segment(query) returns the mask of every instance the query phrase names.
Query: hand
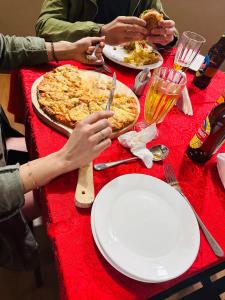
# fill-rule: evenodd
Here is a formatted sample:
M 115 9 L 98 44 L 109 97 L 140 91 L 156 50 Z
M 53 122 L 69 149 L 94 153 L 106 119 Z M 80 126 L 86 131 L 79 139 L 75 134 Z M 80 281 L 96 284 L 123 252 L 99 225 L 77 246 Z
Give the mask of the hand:
M 103 37 L 87 37 L 82 39 L 81 39 L 73 43 L 65 41 L 54 43 L 55 54 L 58 60 L 74 60 L 87 64 L 103 64 L 104 60 L 102 54 L 102 50 L 104 47 L 104 42 L 105 38 Z M 99 44 L 99 48 L 96 51 L 96 59 L 90 60 L 86 59 L 88 54 L 91 55 L 94 50 L 96 44 Z M 49 47 L 48 42 L 46 46 L 48 52 Z M 50 61 L 52 59 L 51 55 L 50 57 Z
M 103 111 L 95 113 L 78 123 L 65 146 L 60 150 L 61 154 L 60 157 L 62 157 L 64 168 L 64 172 L 68 172 L 86 165 L 90 163 L 94 159 L 106 148 L 111 145 L 111 140 L 112 130 L 110 122 L 107 119 L 113 115 L 113 112 L 108 112 Z
M 159 22 L 157 27 L 153 29 L 152 29 L 150 34 L 147 38 L 147 42 L 148 41 L 155 44 L 160 44 L 163 46 L 165 46 L 173 41 L 175 32 L 176 32 L 175 23 L 174 21 L 170 20 L 164 20 Z
M 136 17 L 131 17 L 119 16 L 111 22 L 107 24 L 102 26 L 101 32 L 102 33 L 100 34 L 105 36 L 105 40 L 107 44 L 116 45 L 133 41 L 143 40 L 147 36 L 148 32 L 146 28 L 145 29 L 146 23 L 144 20 Z

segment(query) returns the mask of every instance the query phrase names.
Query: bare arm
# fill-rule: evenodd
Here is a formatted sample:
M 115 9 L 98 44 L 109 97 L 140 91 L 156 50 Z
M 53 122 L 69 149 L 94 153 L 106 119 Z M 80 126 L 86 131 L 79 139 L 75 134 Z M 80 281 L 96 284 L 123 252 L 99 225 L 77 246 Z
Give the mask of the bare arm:
M 110 122 L 106 119 L 114 114 L 111 112 L 105 112 L 101 111 L 93 114 L 78 124 L 65 145 L 61 150 L 47 156 L 30 162 L 21 166 L 19 171 L 24 193 L 25 193 L 35 188 L 42 186 L 46 184 L 56 177 L 63 174 L 86 165 L 95 158 L 106 148 L 112 143 L 110 137 L 112 132 Z

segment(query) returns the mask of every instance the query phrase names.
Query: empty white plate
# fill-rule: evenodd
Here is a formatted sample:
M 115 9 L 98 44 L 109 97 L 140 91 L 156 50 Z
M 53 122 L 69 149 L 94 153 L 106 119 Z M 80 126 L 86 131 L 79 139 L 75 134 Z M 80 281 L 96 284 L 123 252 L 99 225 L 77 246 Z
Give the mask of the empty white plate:
M 164 182 L 154 177 L 141 174 L 128 174 L 117 178 L 108 183 L 98 194 L 93 205 L 92 214 L 92 231 L 96 244 L 103 255 L 117 270 L 130 277 L 143 282 L 163 282 L 177 277 L 186 271 L 193 263 L 197 255 L 199 247 L 199 228 L 195 217 L 191 209 L 180 194 L 174 189 Z

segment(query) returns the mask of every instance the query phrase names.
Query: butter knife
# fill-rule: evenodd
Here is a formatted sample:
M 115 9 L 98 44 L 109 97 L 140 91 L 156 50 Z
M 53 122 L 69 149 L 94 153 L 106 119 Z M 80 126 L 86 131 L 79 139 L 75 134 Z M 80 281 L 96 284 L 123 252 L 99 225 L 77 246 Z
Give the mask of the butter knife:
M 108 100 L 106 107 L 106 109 L 104 110 L 108 111 L 110 110 L 111 104 L 113 100 L 115 90 L 116 86 L 116 74 L 114 71 L 112 83 L 112 88 L 111 88 Z
M 219 257 L 223 257 L 224 255 L 224 253 L 222 249 L 218 243 L 208 230 L 200 218 L 197 213 L 192 206 L 189 201 L 183 193 L 181 188 L 177 180 L 174 172 L 171 165 L 167 163 L 164 163 L 164 175 L 166 180 L 168 184 L 175 188 L 183 197 L 192 209 L 195 215 L 199 225 L 201 228 L 211 248 L 215 254 L 216 255 Z

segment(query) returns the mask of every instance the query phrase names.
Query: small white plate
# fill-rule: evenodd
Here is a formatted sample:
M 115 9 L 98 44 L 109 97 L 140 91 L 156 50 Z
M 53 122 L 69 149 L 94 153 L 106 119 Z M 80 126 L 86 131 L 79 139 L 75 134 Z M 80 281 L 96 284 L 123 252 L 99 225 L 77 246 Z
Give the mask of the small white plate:
M 127 276 L 143 282 L 163 282 L 177 277 L 184 273 L 193 263 L 197 255 L 199 247 L 199 228 L 195 217 L 191 209 L 180 194 L 175 190 L 164 182 L 156 178 L 147 175 L 139 174 L 128 174 L 117 178 L 108 183 L 98 194 L 92 208 L 92 232 L 98 248 L 103 255 L 108 261 L 112 265 L 119 271 Z
M 116 63 L 123 66 L 135 69 L 142 70 L 146 68 L 153 69 L 157 68 L 161 66 L 163 62 L 163 58 L 162 57 L 158 51 L 154 50 L 156 52 L 160 55 L 160 60 L 156 63 L 147 65 L 137 66 L 137 65 L 124 62 L 124 58 L 129 55 L 127 54 L 125 49 L 121 46 L 115 46 L 105 45 L 105 46 L 103 49 L 103 53 L 107 58 Z

